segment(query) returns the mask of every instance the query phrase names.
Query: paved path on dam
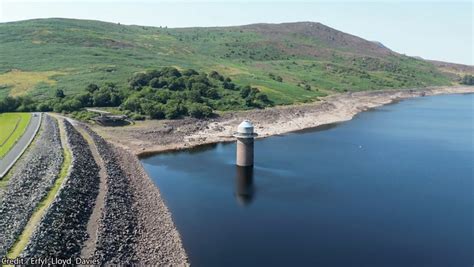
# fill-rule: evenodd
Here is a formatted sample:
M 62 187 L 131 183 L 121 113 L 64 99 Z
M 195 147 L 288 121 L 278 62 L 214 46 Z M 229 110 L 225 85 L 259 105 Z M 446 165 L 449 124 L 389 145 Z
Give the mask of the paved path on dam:
M 40 128 L 42 115 L 39 113 L 33 113 L 33 115 L 27 128 L 16 144 L 12 148 L 4 157 L 5 158 L 0 159 L 0 179 L 3 178 L 10 169 L 21 156 L 32 141 Z

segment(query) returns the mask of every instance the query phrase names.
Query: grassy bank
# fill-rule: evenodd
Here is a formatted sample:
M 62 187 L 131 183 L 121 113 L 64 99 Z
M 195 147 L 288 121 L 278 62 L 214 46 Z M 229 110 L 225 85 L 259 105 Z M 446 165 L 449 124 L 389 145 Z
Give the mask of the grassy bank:
M 128 90 L 128 79 L 135 72 L 166 67 L 175 67 L 181 70 L 191 68 L 204 72 L 216 71 L 231 78 L 239 86 L 248 85 L 262 89 L 276 105 L 311 101 L 324 94 L 335 92 L 368 90 L 386 88 L 421 87 L 431 85 L 449 85 L 453 78 L 439 71 L 436 66 L 429 62 L 396 53 L 378 44 L 336 30 L 319 23 L 305 22 L 277 24 L 259 24 L 231 27 L 187 28 L 175 29 L 160 27 L 133 26 L 96 21 L 63 19 L 40 19 L 0 24 L 0 50 L 4 52 L 0 60 L 0 99 L 8 96 L 29 95 L 39 99 L 54 98 L 56 89 L 62 89 L 66 95 L 74 95 L 84 92 L 88 84 L 93 83 L 103 86 L 107 83 L 115 83 L 119 89 Z
M 32 115 L 29 113 L 2 113 L 0 116 L 0 159 L 4 157 L 16 143 L 23 134 L 28 126 Z

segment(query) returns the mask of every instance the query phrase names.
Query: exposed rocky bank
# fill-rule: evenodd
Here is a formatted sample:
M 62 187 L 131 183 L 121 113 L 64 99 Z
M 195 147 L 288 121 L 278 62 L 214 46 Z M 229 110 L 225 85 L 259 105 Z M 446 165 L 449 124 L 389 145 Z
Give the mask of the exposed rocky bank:
M 99 227 L 95 256 L 99 258 L 101 263 L 112 264 L 135 264 L 158 265 L 188 265 L 187 256 L 182 244 L 180 236 L 173 222 L 170 214 L 161 197 L 158 189 L 148 177 L 136 156 L 107 142 L 85 125 L 80 125 L 92 136 L 105 165 L 107 176 L 107 192 L 105 196 L 105 205 Z
M 322 125 L 350 120 L 358 113 L 372 108 L 409 98 L 444 94 L 467 93 L 474 93 L 474 86 L 454 86 L 452 87 L 442 87 L 415 89 L 369 91 L 332 95 L 324 98 L 317 102 L 305 104 L 286 106 L 282 106 L 260 110 L 230 112 L 222 114 L 216 118 L 201 120 L 188 118 L 180 120 L 156 121 L 150 121 L 138 122 L 134 125 L 125 127 L 103 127 L 95 125 L 94 130 L 111 142 L 139 156 L 170 150 L 183 149 L 199 145 L 234 140 L 232 134 L 240 122 L 245 119 L 251 120 L 255 126 L 260 138 L 315 127 Z
M 67 136 L 68 143 L 72 153 L 72 163 L 68 175 L 56 197 L 38 225 L 22 255 L 27 258 L 34 257 L 51 257 L 64 259 L 74 257 L 79 257 L 83 243 L 87 238 L 86 225 L 94 207 L 94 202 L 98 192 L 99 174 L 99 168 L 95 162 L 87 143 L 82 136 L 69 122 L 65 121 L 65 129 Z

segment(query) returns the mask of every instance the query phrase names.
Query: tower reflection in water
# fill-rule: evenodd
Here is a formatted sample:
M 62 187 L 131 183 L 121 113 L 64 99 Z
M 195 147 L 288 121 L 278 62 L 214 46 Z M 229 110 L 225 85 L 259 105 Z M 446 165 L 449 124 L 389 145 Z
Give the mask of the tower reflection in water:
M 239 203 L 245 206 L 251 203 L 254 197 L 255 190 L 253 180 L 254 173 L 253 166 L 236 166 L 235 191 L 236 189 L 235 195 L 237 199 L 238 203 Z

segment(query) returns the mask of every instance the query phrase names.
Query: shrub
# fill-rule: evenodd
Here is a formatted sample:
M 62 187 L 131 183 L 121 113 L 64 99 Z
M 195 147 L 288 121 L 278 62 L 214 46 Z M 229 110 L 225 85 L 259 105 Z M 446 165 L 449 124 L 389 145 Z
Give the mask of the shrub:
M 80 94 L 76 96 L 75 97 L 76 101 L 77 100 L 81 103 L 82 107 L 89 107 L 93 105 L 93 101 L 92 96 L 90 93 L 82 93 L 84 94 Z
M 19 100 L 20 105 L 17 107 L 16 111 L 21 112 L 27 112 L 34 111 L 36 107 L 36 104 L 31 97 L 27 96 L 22 96 L 24 97 L 20 97 Z
M 464 75 L 464 77 L 462 79 L 461 83 L 467 85 L 474 85 L 474 76 L 472 75 Z
M 187 114 L 187 112 L 186 108 L 182 105 L 181 101 L 174 99 L 172 99 L 166 104 L 164 109 L 165 113 L 165 117 L 168 119 L 175 119 Z
M 188 70 L 184 70 L 182 73 L 183 76 L 191 76 L 200 74 L 195 70 L 193 69 L 186 69 Z
M 199 91 L 189 90 L 191 91 L 186 91 L 184 94 L 185 99 L 188 100 L 193 103 L 199 103 L 203 102 L 203 99 Z
M 153 108 L 149 113 L 150 118 L 155 119 L 161 119 L 165 118 L 165 108 L 163 104 L 155 104 L 154 103 Z
M 121 104 L 122 100 L 120 96 L 115 90 L 114 88 L 108 87 L 104 87 L 106 88 L 102 88 L 99 90 L 94 92 L 92 96 L 92 100 L 93 106 L 100 106 L 104 107 L 109 106 L 118 106 Z
M 53 110 L 53 108 L 48 104 L 50 103 L 41 103 L 37 105 L 36 110 L 40 111 L 41 112 L 48 112 Z
M 150 118 L 155 119 L 161 119 L 165 118 L 165 113 L 163 104 L 157 104 L 151 101 L 147 101 L 149 102 L 142 103 L 141 106 L 141 110 L 142 110 L 144 114 L 148 115 Z
M 249 86 L 244 86 L 246 87 L 242 87 L 240 91 L 240 96 L 243 98 L 247 98 L 249 95 L 251 91 L 251 87 Z
M 86 87 L 86 91 L 89 91 L 87 92 L 92 93 L 98 90 L 99 90 L 99 86 L 95 84 L 92 83 L 90 84 Z
M 133 114 L 131 117 L 132 120 L 144 120 L 145 118 L 146 117 L 140 114 Z
M 55 96 L 58 98 L 64 98 L 65 96 L 64 91 L 61 89 L 57 89 L 55 93 Z
M 84 111 L 75 111 L 71 113 L 72 117 L 78 120 L 84 121 L 88 121 L 97 116 L 97 114 L 92 112 Z
M 110 93 L 104 90 L 99 90 L 101 91 L 96 91 L 93 95 L 92 100 L 93 98 L 93 105 L 96 106 L 109 106 L 110 104 Z
M 129 110 L 135 112 L 140 112 L 141 110 L 141 100 L 138 96 L 134 95 L 133 95 L 130 97 L 122 103 L 121 108 L 127 110 Z
M 176 68 L 172 67 L 163 67 L 161 71 L 161 75 L 167 77 L 173 77 L 177 78 L 181 77 L 181 73 Z
M 160 83 L 160 78 L 156 78 L 156 77 L 152 79 L 151 79 L 149 83 L 149 85 L 153 88 L 162 88 L 165 84 L 161 82 Z
M 80 109 L 81 108 L 82 108 L 81 104 L 78 100 L 74 99 L 70 99 L 63 102 L 59 102 L 55 104 L 53 110 L 56 112 L 72 112 Z
M 274 80 L 280 82 L 284 81 L 282 80 L 284 79 L 280 76 L 276 75 L 272 73 L 269 73 L 269 77 Z
M 178 90 L 184 90 L 186 88 L 185 79 L 183 77 L 179 77 L 179 78 L 172 79 L 170 83 L 168 84 L 168 88 L 175 91 Z
M 135 73 L 129 80 L 129 85 L 131 89 L 136 90 L 140 90 L 149 83 L 150 79 L 149 75 L 148 75 L 145 73 Z
M 11 97 L 8 96 L 1 100 L 0 101 L 0 112 L 8 112 L 19 111 L 21 112 L 32 111 L 36 110 L 37 103 L 30 97 L 29 96 Z
M 219 99 L 220 97 L 217 90 L 218 89 L 207 87 L 205 91 L 203 93 L 204 96 L 212 99 Z
M 211 71 L 209 74 L 209 78 L 216 79 L 214 80 L 224 81 L 225 78 L 216 71 Z
M 228 82 L 227 80 L 223 82 L 223 87 L 224 89 L 233 90 L 236 88 L 235 84 L 231 82 Z
M 188 111 L 189 115 L 195 118 L 201 118 L 210 117 L 212 114 L 212 110 L 209 106 L 202 104 L 194 103 L 189 106 Z

